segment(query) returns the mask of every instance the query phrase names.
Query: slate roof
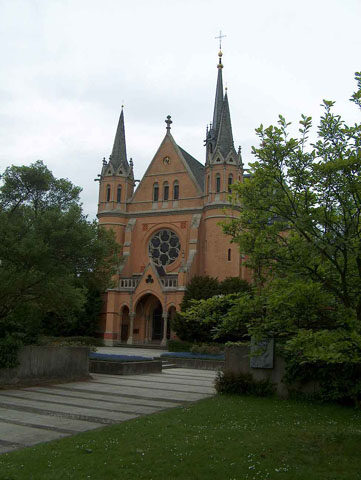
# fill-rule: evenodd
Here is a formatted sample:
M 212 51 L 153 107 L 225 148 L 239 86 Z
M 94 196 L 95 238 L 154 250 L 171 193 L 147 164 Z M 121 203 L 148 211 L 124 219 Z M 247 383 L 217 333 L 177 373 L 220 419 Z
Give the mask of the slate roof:
M 121 165 L 127 172 L 129 169 L 129 165 L 127 159 L 126 146 L 123 108 L 122 108 L 115 137 L 111 158 L 111 163 L 116 170 Z
M 234 146 L 232 130 L 227 92 L 224 97 L 222 112 L 220 125 L 218 133 L 216 148 L 218 147 L 222 153 L 225 158 L 230 151 L 234 150 Z
M 180 150 L 183 156 L 194 176 L 201 189 L 204 190 L 204 175 L 205 167 L 197 160 L 193 157 L 187 152 L 178 145 L 178 147 Z
M 218 68 L 216 91 L 214 109 L 212 128 L 217 136 L 218 132 L 220 126 L 223 107 L 223 85 L 222 72 L 222 68 Z

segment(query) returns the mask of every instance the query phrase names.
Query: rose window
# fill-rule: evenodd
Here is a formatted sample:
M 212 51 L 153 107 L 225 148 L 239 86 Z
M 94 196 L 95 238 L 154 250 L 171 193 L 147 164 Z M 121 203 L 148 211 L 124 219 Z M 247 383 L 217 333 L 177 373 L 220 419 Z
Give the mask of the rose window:
M 175 233 L 167 229 L 163 229 L 154 234 L 149 243 L 149 255 L 155 264 L 159 266 L 164 266 L 172 263 L 178 258 L 180 249 L 180 243 L 179 239 Z

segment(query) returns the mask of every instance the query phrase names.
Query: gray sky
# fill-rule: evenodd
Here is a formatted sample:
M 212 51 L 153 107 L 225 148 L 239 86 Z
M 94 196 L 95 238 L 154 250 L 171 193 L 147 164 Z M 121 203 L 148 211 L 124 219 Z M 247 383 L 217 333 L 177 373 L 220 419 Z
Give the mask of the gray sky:
M 93 180 L 100 171 L 102 157 L 108 157 L 111 151 L 121 105 L 125 103 L 125 115 L 128 157 L 134 157 L 136 179 L 141 177 L 165 135 L 165 115 L 172 114 L 172 133 L 177 143 L 203 163 L 205 128 L 212 117 L 216 81 L 218 44 L 214 38 L 220 29 L 228 36 L 223 41 L 223 78 L 228 88 L 235 146 L 242 145 L 244 162 L 252 161 L 251 146 L 258 144 L 254 129 L 261 123 L 268 125 L 276 122 L 279 112 L 296 125 L 301 113 L 313 116 L 316 126 L 321 112 L 320 103 L 323 98 L 336 100 L 336 109 L 350 123 L 360 120 L 359 111 L 348 100 L 355 87 L 354 72 L 361 70 L 361 0 L 256 0 L 252 2 L 240 0 L 58 0 L 0 0 L 0 171 L 10 164 L 29 164 L 41 158 L 57 177 L 66 177 L 83 188 L 82 199 L 85 211 L 93 219 L 97 206 L 98 184 Z

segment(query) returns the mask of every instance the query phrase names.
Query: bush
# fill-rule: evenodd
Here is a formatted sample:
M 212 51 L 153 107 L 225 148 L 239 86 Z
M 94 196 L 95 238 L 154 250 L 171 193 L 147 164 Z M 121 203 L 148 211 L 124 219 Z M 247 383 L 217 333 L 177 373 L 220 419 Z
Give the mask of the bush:
M 248 282 L 237 277 L 228 277 L 221 282 L 216 278 L 208 276 L 194 276 L 188 284 L 187 284 L 185 293 L 181 305 L 181 311 L 184 312 L 191 306 L 191 300 L 204 300 L 212 297 L 216 295 L 226 295 L 234 293 L 238 294 L 246 292 L 251 293 L 251 287 Z
M 160 355 L 163 358 L 181 358 L 192 359 L 213 360 L 218 360 L 222 361 L 225 359 L 224 354 L 203 354 L 188 352 L 167 352 Z
M 16 367 L 19 363 L 18 358 L 18 354 L 19 350 L 23 343 L 13 336 L 8 335 L 4 338 L 0 338 L 0 369 L 5 368 L 12 368 Z
M 189 308 L 191 304 L 191 300 L 196 300 L 207 299 L 211 297 L 220 293 L 220 287 L 218 279 L 208 276 L 194 276 L 191 280 L 187 285 L 181 304 L 181 311 L 183 312 Z
M 47 337 L 45 336 L 40 338 L 38 344 L 45 345 L 53 345 L 57 346 L 66 345 L 73 345 L 92 346 L 99 347 L 104 345 L 103 338 L 97 338 L 86 336 L 61 337 Z
M 224 345 L 222 345 L 202 343 L 203 344 L 196 344 L 191 346 L 190 351 L 190 352 L 198 354 L 203 354 L 216 355 L 223 354 L 224 352 Z
M 275 391 L 275 386 L 268 380 L 255 381 L 250 374 L 238 374 L 218 372 L 215 382 L 216 391 L 221 394 L 253 395 L 261 397 L 272 396 Z
M 191 341 L 199 343 L 222 343 L 234 339 L 234 330 L 225 332 L 220 328 L 228 314 L 239 301 L 239 297 L 236 293 L 227 295 L 217 295 L 207 299 L 197 300 L 191 300 L 189 308 L 183 312 L 178 312 L 172 322 L 172 328 L 177 334 L 180 339 L 186 341 Z M 238 322 L 238 315 L 237 314 L 237 331 L 236 338 L 247 334 L 246 321 Z M 249 294 L 239 294 L 242 295 L 247 295 L 247 299 Z
M 242 279 L 238 277 L 227 277 L 227 278 L 223 280 L 220 284 L 220 293 L 225 295 L 233 293 L 251 293 L 252 288 L 251 287 L 251 286 L 247 281 Z
M 88 355 L 91 360 L 97 360 L 113 362 L 121 362 L 119 363 L 128 362 L 138 362 L 151 361 L 154 359 L 153 358 L 134 355 L 128 355 L 108 354 L 104 354 L 92 352 Z
M 169 340 L 168 343 L 168 350 L 171 352 L 189 352 L 191 348 L 193 345 L 193 343 L 184 341 L 174 340 Z
M 300 330 L 297 335 L 285 344 L 284 351 L 286 362 L 286 373 L 285 380 L 291 390 L 294 386 L 303 385 L 311 381 L 318 383 L 319 389 L 315 394 L 315 398 L 322 401 L 334 401 L 345 404 L 353 404 L 360 407 L 361 401 L 361 337 L 359 333 L 341 329 L 328 331 L 324 330 L 316 332 L 309 330 Z

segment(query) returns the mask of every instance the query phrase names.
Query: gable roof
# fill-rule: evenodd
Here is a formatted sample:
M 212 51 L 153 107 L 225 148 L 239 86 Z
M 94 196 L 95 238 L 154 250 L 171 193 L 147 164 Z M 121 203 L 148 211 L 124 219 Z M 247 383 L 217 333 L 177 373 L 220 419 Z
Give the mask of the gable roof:
M 182 155 L 188 166 L 192 172 L 199 186 L 203 191 L 204 189 L 204 173 L 205 167 L 197 160 L 193 157 L 181 147 L 177 145 L 182 154 Z

